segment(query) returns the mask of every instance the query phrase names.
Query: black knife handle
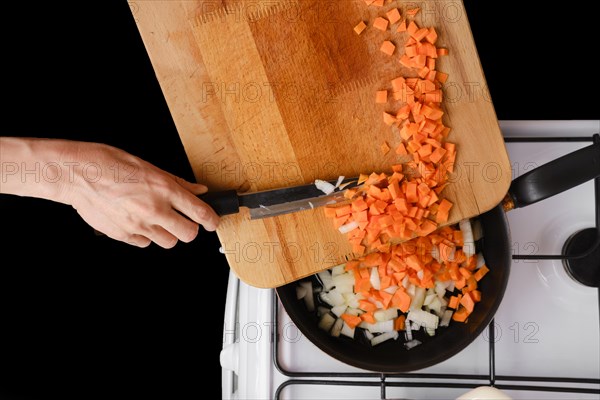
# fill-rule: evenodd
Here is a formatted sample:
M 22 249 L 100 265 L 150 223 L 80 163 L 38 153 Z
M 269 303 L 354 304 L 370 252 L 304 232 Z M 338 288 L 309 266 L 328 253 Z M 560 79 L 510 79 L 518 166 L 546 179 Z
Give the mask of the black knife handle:
M 221 216 L 238 213 L 240 207 L 238 195 L 236 190 L 226 190 L 228 191 L 210 192 L 198 196 L 201 200 L 208 204 L 219 216 Z

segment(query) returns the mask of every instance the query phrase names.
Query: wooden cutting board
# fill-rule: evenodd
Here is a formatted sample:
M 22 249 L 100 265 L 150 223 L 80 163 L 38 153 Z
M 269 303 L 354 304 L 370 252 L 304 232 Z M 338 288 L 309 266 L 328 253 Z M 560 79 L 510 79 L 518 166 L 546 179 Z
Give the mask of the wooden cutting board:
M 405 73 L 397 61 L 400 52 L 389 58 L 378 49 L 387 38 L 401 45 L 405 41 L 395 30 L 397 23 L 386 34 L 371 27 L 373 20 L 383 10 L 366 6 L 364 0 L 238 0 L 202 1 L 152 0 L 129 3 L 197 180 L 208 185 L 211 190 L 234 188 L 241 192 L 263 190 L 309 183 L 317 179 L 357 176 L 360 172 L 387 171 L 397 160 L 393 150 L 384 157 L 379 146 L 386 140 L 395 149 L 400 137 L 381 121 L 385 106 L 374 103 L 375 91 L 390 87 L 390 80 Z M 434 26 L 440 35 L 438 46 L 450 48 L 450 55 L 438 60 L 438 70 L 449 73 L 450 77 L 444 88 L 445 125 L 453 128 L 448 140 L 457 144 L 458 153 L 456 169 L 444 194 L 455 203 L 450 216 L 451 223 L 480 214 L 500 203 L 511 182 L 511 167 L 462 2 L 454 1 L 419 2 L 422 9 L 415 19 L 420 26 Z M 353 256 L 346 237 L 333 228 L 320 208 L 251 222 L 247 212 L 223 218 L 217 233 L 230 266 L 243 281 L 258 287 L 276 287 L 338 264 Z M 397 6 L 403 14 L 417 3 L 387 0 L 383 11 Z M 360 37 L 354 33 L 353 28 L 362 19 L 370 26 Z

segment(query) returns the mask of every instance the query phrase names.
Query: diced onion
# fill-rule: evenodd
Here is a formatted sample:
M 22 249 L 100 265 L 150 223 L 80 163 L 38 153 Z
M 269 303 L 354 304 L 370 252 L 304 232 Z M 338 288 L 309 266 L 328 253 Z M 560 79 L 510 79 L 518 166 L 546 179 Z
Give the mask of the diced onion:
M 334 289 L 335 290 L 331 290 L 328 292 L 324 292 L 320 293 L 320 296 L 321 300 L 328 304 L 332 306 L 336 306 L 343 305 L 345 302 L 343 295 L 336 290 Z
M 371 339 L 371 346 L 375 346 L 388 340 L 392 339 L 396 340 L 399 335 L 400 334 L 396 331 L 392 331 L 384 333 L 378 335 Z
M 355 334 L 355 328 L 351 328 L 344 322 L 341 330 L 341 334 L 348 337 L 353 339 Z
M 332 278 L 332 282 L 335 287 L 344 286 L 350 286 L 352 291 L 352 286 L 354 285 L 355 281 L 354 275 L 350 273 L 342 273 L 344 274 L 333 275 Z
M 336 277 L 335 276 L 343 274 L 346 272 L 345 269 L 345 264 L 341 264 L 341 265 L 336 266 L 331 269 L 332 276 Z
M 362 321 L 358 326 L 360 327 L 368 330 L 372 333 L 378 333 L 389 332 L 394 331 L 394 321 L 392 320 L 387 320 L 389 321 L 377 322 L 373 324 Z
M 324 193 L 328 195 L 329 194 L 333 193 L 335 190 L 336 186 L 335 186 L 329 182 L 322 180 L 317 179 L 316 181 L 315 179 L 315 186 Z
M 453 311 L 449 309 L 445 310 L 441 319 L 441 321 L 439 324 L 440 327 L 445 327 L 449 325 L 451 318 L 453 314 Z
M 433 329 L 437 329 L 439 321 L 439 317 L 438 316 L 423 310 L 419 309 L 415 310 L 410 310 L 407 316 L 407 320 L 415 322 L 424 327 Z
M 330 314 L 328 313 L 322 316 L 319 322 L 319 328 L 325 331 L 329 331 L 332 327 L 336 320 L 337 319 Z
M 300 282 L 300 285 L 305 288 L 306 292 L 305 296 L 303 298 L 305 302 L 305 304 L 307 308 L 310 312 L 314 311 L 315 307 L 313 293 L 313 287 L 312 282 L 308 281 L 302 281 L 304 282 Z
M 475 254 L 475 246 L 472 228 L 471 224 L 469 219 L 464 219 L 459 222 L 459 226 L 463 236 L 463 245 L 462 249 L 464 253 L 467 258 Z
M 405 329 L 406 339 L 407 341 L 411 341 L 413 340 L 412 331 L 412 324 L 409 322 L 411 321 L 406 320 L 405 323 Z
M 338 317 L 339 317 L 343 314 L 344 314 L 348 307 L 345 304 L 337 306 L 333 307 L 332 306 L 331 312 Z
M 359 227 L 359 223 L 357 221 L 353 221 L 339 227 L 338 229 L 340 233 L 345 234 L 350 232 L 355 229 Z
M 317 316 L 321 317 L 322 316 L 330 312 L 330 309 L 326 307 L 320 306 L 317 309 Z
M 339 187 L 345 178 L 345 176 L 339 176 L 335 186 L 335 188 L 339 188 Z
M 481 268 L 484 264 L 485 266 L 485 261 L 484 257 L 482 253 L 479 253 L 477 254 L 476 269 L 477 269 Z
M 381 287 L 379 274 L 377 268 L 372 268 L 371 271 L 370 278 L 370 282 L 373 288 L 380 291 Z
M 307 291 L 306 287 L 301 286 L 297 286 L 296 288 L 296 292 L 297 298 L 298 300 L 302 299 L 306 296 L 307 292 Z
M 419 287 L 415 287 L 415 294 L 413 298 L 412 299 L 410 306 L 410 310 L 419 310 L 423 307 L 423 303 L 425 299 L 426 290 L 423 288 Z
M 406 341 L 408 342 L 404 343 L 404 344 L 408 351 L 409 350 L 423 343 L 418 340 L 414 339 L 415 340 Z
M 331 290 L 334 286 L 333 280 L 330 271 L 326 270 L 317 273 L 318 276 L 325 290 Z
M 471 221 L 471 225 L 473 234 L 473 240 L 476 241 L 480 240 L 483 236 L 483 230 L 482 225 L 479 219 L 476 219 Z
M 335 337 L 339 337 L 344 324 L 344 320 L 340 318 L 338 318 L 333 325 L 330 332 L 331 336 Z
M 390 308 L 386 310 L 379 310 L 374 312 L 374 316 L 375 320 L 381 322 L 385 321 L 392 320 L 398 317 L 398 309 L 394 308 Z

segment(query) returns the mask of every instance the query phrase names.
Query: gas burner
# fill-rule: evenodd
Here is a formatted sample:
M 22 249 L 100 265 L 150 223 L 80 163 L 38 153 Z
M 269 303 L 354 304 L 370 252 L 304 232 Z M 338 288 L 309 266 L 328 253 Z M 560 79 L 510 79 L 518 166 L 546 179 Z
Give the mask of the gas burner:
M 566 241 L 562 250 L 562 254 L 569 256 L 575 256 L 581 254 L 588 253 L 584 257 L 568 259 L 563 260 L 564 267 L 568 275 L 576 281 L 584 285 L 592 287 L 600 287 L 600 245 L 598 242 L 598 233 L 596 228 L 587 228 L 579 231 L 570 236 Z

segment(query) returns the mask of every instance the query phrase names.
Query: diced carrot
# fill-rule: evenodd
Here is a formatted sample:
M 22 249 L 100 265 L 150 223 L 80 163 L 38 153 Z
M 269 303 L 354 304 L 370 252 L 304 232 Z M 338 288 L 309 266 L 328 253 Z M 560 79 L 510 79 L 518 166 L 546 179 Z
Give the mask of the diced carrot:
M 380 147 L 381 147 L 381 152 L 382 150 L 383 155 L 386 155 L 390 150 L 391 149 L 387 142 L 383 142 Z
M 371 311 L 369 312 L 363 313 L 360 317 L 361 320 L 366 322 L 369 323 L 373 324 L 376 322 L 373 311 Z
M 486 265 L 484 265 L 478 269 L 473 275 L 476 280 L 479 281 L 489 272 L 489 270 Z
M 386 31 L 389 23 L 390 22 L 386 19 L 381 17 L 377 17 L 374 21 L 373 23 L 373 27 L 382 31 Z
M 444 73 L 445 72 L 436 71 L 436 79 L 442 84 L 446 82 L 448 78 L 448 74 Z
M 355 33 L 358 35 L 359 35 L 365 30 L 367 26 L 364 22 L 365 21 L 360 21 L 354 28 Z
M 428 219 L 427 219 L 420 225 L 419 235 L 424 236 L 428 235 L 434 232 L 437 228 L 437 224 L 434 222 Z
M 345 313 L 344 312 L 341 316 L 341 317 L 346 323 L 350 328 L 354 328 L 359 325 L 361 321 L 362 323 L 362 319 L 360 317 Z
M 397 78 L 396 78 L 391 81 L 392 89 L 395 92 L 401 91 L 404 86 L 405 86 L 405 82 L 406 82 L 404 77 L 399 77 Z
M 363 255 L 366 249 L 365 246 L 360 245 L 358 244 L 354 244 L 352 248 L 352 252 L 359 256 Z
M 403 20 L 398 27 L 397 32 L 403 32 L 407 31 L 407 29 L 406 20 Z
M 412 68 L 412 59 L 405 54 L 401 56 L 400 60 L 399 60 L 402 65 L 408 68 Z
M 429 29 L 429 33 L 425 36 L 425 38 L 429 43 L 434 44 L 435 44 L 438 38 L 437 32 L 436 31 L 434 27 L 432 27 Z
M 423 263 L 420 259 L 418 255 L 414 254 L 412 254 L 405 259 L 407 266 L 417 271 L 419 271 L 423 269 Z
M 366 312 L 372 312 L 377 310 L 377 306 L 369 301 L 365 300 L 359 300 L 359 308 L 365 311 Z
M 453 313 L 452 318 L 454 321 L 461 322 L 465 322 L 469 316 L 469 312 L 463 307 L 462 307 Z
M 419 42 L 429 34 L 429 29 L 425 28 L 421 28 L 419 29 L 413 33 L 411 33 L 411 36 L 418 42 Z
M 442 223 L 447 222 L 449 216 L 449 212 L 453 204 L 449 201 L 446 199 L 442 199 L 439 205 L 436 220 L 438 223 Z
M 395 181 L 388 185 L 388 190 L 390 191 L 391 197 L 394 200 L 401 196 L 401 193 L 399 185 L 397 181 Z
M 415 7 L 417 8 L 410 9 L 406 11 L 406 14 L 413 17 L 420 11 L 420 7 Z
M 352 213 L 352 209 L 351 205 L 345 205 L 336 208 L 336 216 L 339 217 L 347 215 Z
M 384 290 L 381 290 L 380 289 L 379 294 L 381 297 L 381 301 L 384 308 L 385 309 L 389 308 L 389 306 L 393 297 L 393 295 L 386 292 Z
M 408 31 L 409 35 L 413 36 L 413 35 L 419 28 L 415 21 L 411 21 L 408 26 L 407 29 L 407 33 Z
M 395 116 L 389 113 L 385 112 L 383 114 L 383 120 L 385 124 L 390 125 L 394 124 L 397 121 Z
M 394 322 L 394 330 L 399 331 L 405 330 L 405 321 L 406 317 L 405 315 L 401 315 L 395 319 Z
M 380 51 L 387 55 L 391 56 L 394 52 L 396 47 L 391 41 L 384 41 L 381 46 L 380 49 Z
M 380 285 L 381 289 L 383 290 L 391 286 L 392 284 L 392 277 L 387 275 L 382 277 L 381 276 Z
M 464 278 L 468 278 L 471 277 L 472 273 L 467 269 L 463 267 L 462 267 L 458 269 L 460 270 L 459 271 Z
M 368 209 L 368 206 L 363 197 L 358 197 L 357 199 L 352 202 L 351 207 L 353 212 L 359 212 Z
M 440 147 L 437 147 L 430 156 L 430 161 L 437 164 L 438 163 L 442 160 L 443 157 L 446 152 L 446 150 Z
M 455 309 L 459 306 L 460 302 L 462 296 L 458 295 L 460 296 L 451 296 L 449 300 L 448 307 L 451 308 Z
M 449 53 L 448 49 L 444 48 L 438 48 L 437 51 L 437 55 L 440 56 L 444 56 L 449 54 Z
M 348 261 L 345 266 L 345 271 L 349 271 L 354 270 L 360 265 L 359 261 L 354 260 L 352 261 Z
M 391 25 L 397 22 L 401 19 L 401 16 L 399 11 L 397 8 L 393 8 L 386 13 L 386 15 Z
M 383 7 L 384 3 L 385 0 L 374 0 L 375 1 L 371 4 L 374 6 L 381 7 Z
M 411 301 L 411 297 L 405 292 L 403 288 L 399 288 L 393 295 L 391 300 L 391 304 L 398 309 L 403 312 L 408 312 L 410 305 Z
M 407 185 L 405 193 L 406 197 L 406 200 L 411 203 L 415 203 L 418 201 L 417 188 L 417 184 L 414 182 L 408 182 Z
M 471 293 L 465 293 L 461 299 L 460 304 L 463 305 L 469 314 L 473 312 L 475 304 L 470 294 Z
M 376 96 L 376 101 L 374 101 L 378 104 L 383 104 L 387 103 L 387 100 L 388 94 L 387 90 L 380 90 L 382 91 L 377 91 Z
M 336 208 L 334 207 L 325 207 L 325 209 L 324 209 L 326 217 L 331 218 L 335 218 L 336 216 Z
M 348 215 L 342 215 L 344 216 L 334 218 L 334 226 L 336 229 L 340 227 L 345 224 L 348 220 L 350 216 Z
M 400 143 L 396 149 L 396 154 L 401 155 L 406 155 L 408 154 L 406 149 L 403 143 Z
M 466 285 L 466 280 L 465 278 L 461 276 L 458 280 L 455 280 L 455 288 L 460 290 L 464 288 Z

